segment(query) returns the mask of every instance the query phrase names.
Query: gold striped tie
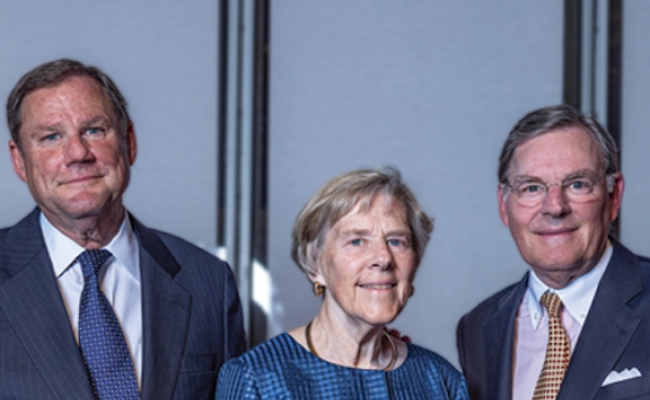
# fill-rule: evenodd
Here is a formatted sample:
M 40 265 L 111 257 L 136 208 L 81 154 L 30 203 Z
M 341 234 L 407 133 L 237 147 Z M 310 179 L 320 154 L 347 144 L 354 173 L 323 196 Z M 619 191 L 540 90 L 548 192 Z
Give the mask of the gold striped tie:
M 549 320 L 549 333 L 545 359 L 543 367 L 534 392 L 533 400 L 555 400 L 559 391 L 564 375 L 569 363 L 570 357 L 570 344 L 568 336 L 561 322 L 561 312 L 563 308 L 562 302 L 556 293 L 545 292 L 540 300 L 541 304 L 548 310 Z

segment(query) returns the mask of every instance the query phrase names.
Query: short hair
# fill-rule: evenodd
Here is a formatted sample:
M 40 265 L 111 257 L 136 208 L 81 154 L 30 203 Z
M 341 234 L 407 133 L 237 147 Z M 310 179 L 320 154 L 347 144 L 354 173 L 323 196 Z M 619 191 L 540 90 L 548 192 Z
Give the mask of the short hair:
M 88 77 L 97 82 L 104 91 L 112 103 L 113 111 L 118 123 L 118 131 L 122 138 L 126 138 L 126 133 L 131 120 L 128 113 L 126 101 L 113 81 L 103 72 L 99 68 L 92 66 L 87 66 L 77 61 L 68 59 L 61 59 L 40 65 L 23 76 L 12 90 L 7 101 L 6 110 L 8 126 L 13 140 L 22 153 L 22 146 L 20 134 L 21 124 L 21 106 L 26 96 L 39 89 L 53 87 L 73 77 Z
M 498 174 L 499 182 L 504 185 L 508 184 L 507 173 L 516 148 L 525 142 L 531 139 L 552 131 L 574 127 L 583 128 L 596 142 L 600 150 L 602 164 L 605 168 L 605 175 L 609 177 L 620 171 L 618 151 L 617 145 L 609 132 L 590 116 L 580 113 L 570 106 L 566 105 L 557 105 L 539 109 L 531 112 L 518 121 L 510 133 L 504 145 L 500 156 Z M 613 185 L 613 180 L 608 178 L 608 191 Z
M 388 167 L 380 170 L 370 169 L 362 169 L 340 175 L 331 180 L 314 195 L 303 208 L 298 215 L 293 228 L 291 256 L 298 266 L 306 273 L 314 273 L 320 254 L 325 243 L 325 238 L 329 230 L 339 220 L 350 212 L 359 204 L 362 210 L 368 210 L 376 196 L 384 195 L 392 201 L 398 201 L 405 207 L 407 222 L 411 231 L 415 265 L 419 265 L 433 229 L 433 220 L 423 212 L 410 188 L 402 181 L 400 171 L 393 167 Z

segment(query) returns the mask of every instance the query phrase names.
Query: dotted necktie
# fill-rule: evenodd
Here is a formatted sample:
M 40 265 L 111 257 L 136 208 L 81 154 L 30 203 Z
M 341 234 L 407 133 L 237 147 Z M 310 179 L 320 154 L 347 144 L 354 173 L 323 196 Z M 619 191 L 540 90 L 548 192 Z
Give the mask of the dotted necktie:
M 91 378 L 95 398 L 100 400 L 117 399 L 140 399 L 136 377 L 130 353 L 125 341 L 123 333 L 112 307 L 99 287 L 98 272 L 101 267 L 111 256 L 110 252 L 103 250 L 88 250 L 82 253 L 77 259 L 81 265 L 85 282 L 81 297 L 79 316 L 79 340 L 82 353 Z
M 561 323 L 561 313 L 563 305 L 559 297 L 555 293 L 545 292 L 539 301 L 545 306 L 548 311 L 549 319 L 549 333 L 545 359 L 542 371 L 538 380 L 534 393 L 533 400 L 555 400 L 563 380 L 564 375 L 569 363 L 570 357 L 570 344 L 568 336 L 564 328 Z

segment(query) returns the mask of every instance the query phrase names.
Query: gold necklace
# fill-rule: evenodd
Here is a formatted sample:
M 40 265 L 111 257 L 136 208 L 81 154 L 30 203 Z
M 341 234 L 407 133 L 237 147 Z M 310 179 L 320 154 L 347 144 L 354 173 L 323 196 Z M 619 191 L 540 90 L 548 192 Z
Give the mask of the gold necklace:
M 384 369 L 384 371 L 390 371 L 394 366 L 397 360 L 397 351 L 396 346 L 391 337 L 386 330 L 382 330 L 386 338 L 391 345 L 392 357 L 388 365 Z M 315 349 L 311 337 L 311 328 L 313 321 L 312 319 L 307 325 L 305 329 L 305 334 L 308 348 L 312 354 L 318 358 L 321 358 L 318 353 Z

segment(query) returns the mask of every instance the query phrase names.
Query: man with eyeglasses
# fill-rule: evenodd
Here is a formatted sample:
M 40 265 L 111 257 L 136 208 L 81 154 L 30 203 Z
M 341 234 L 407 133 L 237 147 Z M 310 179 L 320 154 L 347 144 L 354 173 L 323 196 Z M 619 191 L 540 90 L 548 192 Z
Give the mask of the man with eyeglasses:
M 610 134 L 597 122 L 566 105 L 538 109 L 523 117 L 510 133 L 500 156 L 498 197 L 500 218 L 509 229 L 524 260 L 531 268 L 521 281 L 490 297 L 461 319 L 457 333 L 459 357 L 473 399 L 518 400 L 558 399 L 575 400 L 589 399 L 650 398 L 650 259 L 636 256 L 608 235 L 620 208 L 625 181 L 620 173 L 617 147 Z

